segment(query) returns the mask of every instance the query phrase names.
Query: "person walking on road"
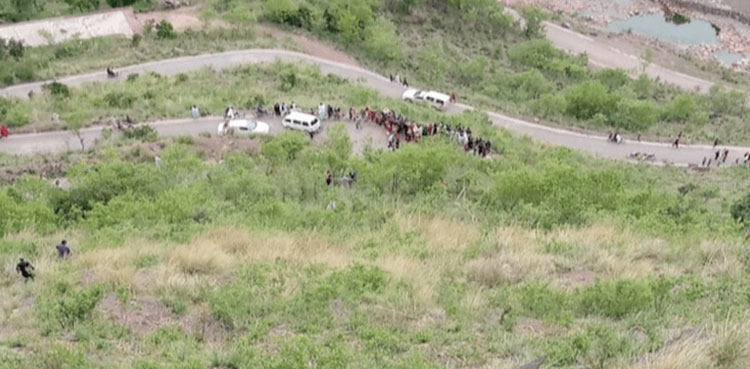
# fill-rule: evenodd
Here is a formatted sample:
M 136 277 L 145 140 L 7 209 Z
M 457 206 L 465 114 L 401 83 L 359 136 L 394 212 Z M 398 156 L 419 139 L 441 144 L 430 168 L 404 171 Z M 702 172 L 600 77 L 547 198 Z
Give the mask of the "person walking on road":
M 198 119 L 200 117 L 200 113 L 198 107 L 195 105 L 194 104 L 191 108 L 191 114 L 194 119 Z
M 26 282 L 28 282 L 28 280 L 34 280 L 34 275 L 32 271 L 34 268 L 30 263 L 22 258 L 20 258 L 18 263 L 16 267 L 16 271 L 20 273 L 23 277 Z
M 71 251 L 68 245 L 66 240 L 62 240 L 61 243 L 56 246 L 58 257 L 58 259 L 65 259 L 69 257 L 71 253 Z
M 0 126 L 0 138 L 7 138 L 9 135 L 8 127 L 4 124 Z

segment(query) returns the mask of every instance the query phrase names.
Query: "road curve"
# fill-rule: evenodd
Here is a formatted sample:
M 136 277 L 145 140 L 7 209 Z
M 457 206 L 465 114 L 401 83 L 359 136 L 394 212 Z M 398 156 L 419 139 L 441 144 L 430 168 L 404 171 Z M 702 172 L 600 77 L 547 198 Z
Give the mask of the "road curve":
M 617 68 L 632 72 L 642 70 L 643 62 L 641 58 L 624 52 L 594 39 L 550 22 L 544 22 L 546 37 L 554 46 L 573 54 L 587 53 L 591 65 L 604 68 Z M 690 91 L 708 92 L 713 85 L 713 82 L 702 79 L 668 69 L 652 62 L 646 67 L 645 72 L 648 76 L 654 79 L 658 78 L 662 81 Z
M 170 75 L 187 72 L 207 67 L 222 69 L 248 64 L 274 62 L 307 63 L 319 67 L 323 73 L 331 73 L 354 81 L 358 81 L 389 97 L 399 98 L 405 89 L 397 84 L 390 83 L 389 79 L 364 69 L 286 50 L 260 49 L 252 49 L 177 58 L 147 63 L 119 69 L 120 77 L 108 79 L 104 72 L 100 72 L 62 78 L 57 81 L 73 86 L 79 86 L 88 82 L 124 80 L 128 74 L 149 72 Z M 586 134 L 546 126 L 514 118 L 499 113 L 491 112 L 487 115 L 494 124 L 547 143 L 572 148 L 603 157 L 625 160 L 630 152 L 654 153 L 658 161 L 679 165 L 700 164 L 704 157 L 713 157 L 715 149 L 706 145 L 685 145 L 676 150 L 667 144 L 647 142 L 627 142 L 623 144 L 613 144 L 607 141 L 606 137 Z M 69 132 L 57 131 L 12 136 L 0 142 L 0 151 L 9 153 L 24 154 L 38 152 L 53 152 L 81 148 L 77 138 Z M 217 118 L 195 120 L 177 119 L 151 123 L 159 133 L 166 136 L 213 132 Z M 38 92 L 45 81 L 10 87 L 0 90 L 0 95 L 24 97 L 32 91 Z M 93 127 L 80 131 L 86 144 L 90 145 L 101 133 L 102 127 Z M 733 162 L 750 149 L 741 147 L 725 147 L 730 150 L 729 162 Z M 463 104 L 455 104 L 449 109 L 449 113 L 457 113 L 473 108 Z

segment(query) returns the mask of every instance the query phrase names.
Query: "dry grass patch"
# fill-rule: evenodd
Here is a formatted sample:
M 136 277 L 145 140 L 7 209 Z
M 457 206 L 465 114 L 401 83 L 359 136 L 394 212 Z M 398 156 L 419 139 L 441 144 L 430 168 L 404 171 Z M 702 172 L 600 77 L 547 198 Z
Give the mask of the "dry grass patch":
M 479 232 L 476 225 L 472 224 L 468 224 L 456 221 L 439 218 L 426 218 L 416 215 L 410 215 L 397 217 L 400 228 L 411 230 L 418 230 L 429 247 L 432 251 L 460 250 L 464 249 L 477 239 Z
M 548 281 L 550 277 L 555 271 L 555 267 L 552 256 L 542 254 L 532 251 L 525 252 L 508 250 L 504 250 L 494 255 L 470 261 L 466 266 L 466 271 L 469 278 L 474 281 L 488 287 L 493 287 L 504 283 L 513 284 L 530 281 Z
M 138 239 L 134 239 L 124 243 L 128 246 L 113 248 L 96 249 L 79 254 L 73 254 L 73 259 L 79 269 L 86 273 L 86 282 L 112 283 L 131 288 L 135 287 L 135 276 L 137 271 L 136 262 L 139 258 L 149 255 L 153 255 L 155 251 L 163 250 L 164 246 L 155 245 L 152 241 Z

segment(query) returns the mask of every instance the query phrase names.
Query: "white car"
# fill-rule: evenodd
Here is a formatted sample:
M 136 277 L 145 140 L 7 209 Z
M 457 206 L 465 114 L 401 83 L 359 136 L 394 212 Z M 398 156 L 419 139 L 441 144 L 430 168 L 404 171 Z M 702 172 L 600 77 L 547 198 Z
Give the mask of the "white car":
M 298 112 L 292 112 L 283 118 L 282 125 L 286 128 L 308 132 L 317 132 L 321 127 L 321 123 L 317 116 L 302 113 Z
M 414 89 L 407 89 L 402 95 L 403 100 L 413 102 L 418 101 L 422 101 L 428 103 L 436 108 L 441 109 L 445 108 L 450 102 L 450 96 L 438 92 L 432 91 L 426 91 Z
M 269 134 L 270 128 L 267 123 L 254 120 L 239 119 L 237 120 L 231 120 L 220 123 L 217 128 L 217 134 L 221 136 L 234 133 L 251 134 Z

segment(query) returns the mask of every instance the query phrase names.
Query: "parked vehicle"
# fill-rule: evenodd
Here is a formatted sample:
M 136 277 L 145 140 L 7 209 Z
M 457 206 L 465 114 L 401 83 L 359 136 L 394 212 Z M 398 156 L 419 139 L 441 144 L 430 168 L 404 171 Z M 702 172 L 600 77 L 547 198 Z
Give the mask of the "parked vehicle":
M 421 101 L 429 104 L 438 109 L 443 109 L 451 102 L 450 96 L 445 94 L 434 91 L 426 91 L 415 89 L 409 89 L 402 94 L 403 100 L 408 101 L 414 102 Z
M 228 120 L 219 124 L 217 128 L 217 134 L 220 136 L 231 134 L 269 134 L 270 128 L 267 123 L 254 120 L 239 119 L 237 120 Z
M 296 112 L 292 112 L 284 117 L 282 123 L 285 128 L 287 128 L 309 132 L 314 132 L 318 131 L 321 127 L 321 123 L 318 117 L 313 115 Z

